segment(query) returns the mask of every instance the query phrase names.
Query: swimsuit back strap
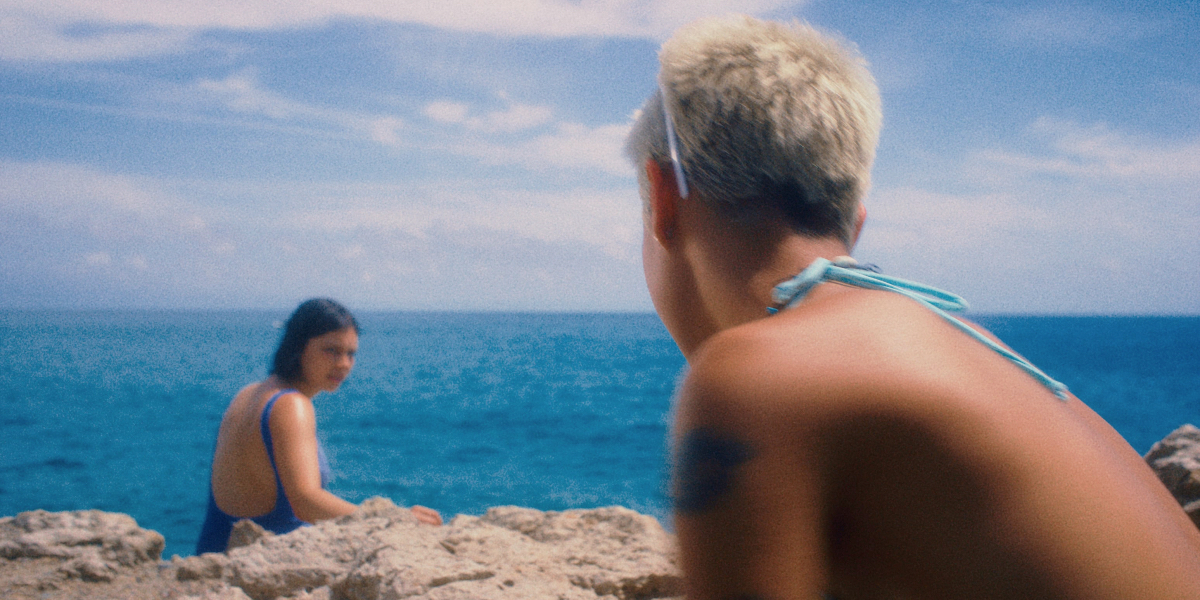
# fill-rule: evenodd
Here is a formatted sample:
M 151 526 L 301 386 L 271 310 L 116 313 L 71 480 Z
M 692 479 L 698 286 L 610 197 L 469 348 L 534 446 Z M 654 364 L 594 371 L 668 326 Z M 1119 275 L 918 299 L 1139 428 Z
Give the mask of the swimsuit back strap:
M 274 456 L 273 446 L 273 442 L 270 429 L 269 420 L 271 411 L 277 399 L 284 394 L 299 391 L 294 389 L 283 389 L 276 392 L 268 401 L 264 406 L 260 421 L 261 435 L 268 454 L 271 466 L 275 476 L 279 496 L 286 502 L 286 496 L 283 495 L 283 488 Z
M 824 281 L 832 281 L 862 288 L 891 291 L 905 296 L 925 306 L 959 329 L 1014 363 L 1052 391 L 1060 399 L 1067 399 L 1067 387 L 1049 376 L 1022 357 L 995 342 L 947 312 L 961 312 L 967 308 L 967 302 L 957 295 L 932 287 L 898 278 L 886 276 L 860 267 L 850 257 L 840 257 L 835 261 L 819 258 L 797 276 L 776 286 L 773 292 L 773 299 L 782 308 L 787 308 L 801 301 L 813 287 Z M 780 309 L 768 309 L 772 314 Z

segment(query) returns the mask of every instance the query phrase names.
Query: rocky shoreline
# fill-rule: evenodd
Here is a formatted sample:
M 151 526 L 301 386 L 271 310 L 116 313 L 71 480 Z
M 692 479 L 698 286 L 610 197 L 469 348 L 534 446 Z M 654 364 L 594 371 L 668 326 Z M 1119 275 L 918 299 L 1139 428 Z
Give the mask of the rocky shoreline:
M 13 600 L 139 600 L 162 599 L 213 600 L 401 600 L 428 600 L 528 598 L 643 600 L 681 596 L 683 590 L 672 537 L 655 518 L 621 507 L 546 512 L 520 507 L 495 507 L 480 517 L 460 515 L 441 528 L 419 524 L 409 511 L 380 497 L 365 501 L 356 513 L 277 537 L 246 520 L 237 524 L 227 553 L 159 560 L 165 542 L 159 533 L 141 528 L 128 515 L 98 511 L 59 512 L 33 511 L 0 519 L 0 597 Z M 1200 528 L 1200 429 L 1186 424 L 1155 445 L 1145 458 Z
M 159 561 L 164 542 L 160 533 L 140 528 L 129 515 L 96 511 L 60 512 L 33 511 L 0 520 L 0 597 L 11 600 L 184 598 L 199 600 L 337 599 L 358 600 L 487 598 L 646 599 L 679 596 L 682 590 L 671 537 L 655 518 L 621 507 L 546 512 L 520 507 L 495 507 L 480 517 L 459 515 L 442 527 L 420 524 L 410 511 L 382 498 L 365 500 L 356 513 L 277 536 L 246 520 L 235 526 L 228 552 Z

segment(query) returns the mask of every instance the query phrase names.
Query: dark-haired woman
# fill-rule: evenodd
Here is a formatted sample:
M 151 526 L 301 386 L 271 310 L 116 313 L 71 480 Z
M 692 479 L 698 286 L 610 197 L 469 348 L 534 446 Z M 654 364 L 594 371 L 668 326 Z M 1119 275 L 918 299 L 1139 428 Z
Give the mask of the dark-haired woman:
M 355 512 L 356 506 L 323 489 L 330 473 L 317 437 L 313 398 L 320 392 L 334 392 L 352 371 L 358 346 L 358 324 L 348 310 L 333 300 L 314 299 L 303 302 L 287 321 L 268 379 L 244 387 L 233 399 L 222 418 L 213 458 L 208 506 L 196 553 L 225 551 L 233 523 L 247 517 L 274 533 L 285 533 L 306 524 Z M 420 521 L 434 525 L 442 523 L 437 512 L 420 506 L 411 509 Z

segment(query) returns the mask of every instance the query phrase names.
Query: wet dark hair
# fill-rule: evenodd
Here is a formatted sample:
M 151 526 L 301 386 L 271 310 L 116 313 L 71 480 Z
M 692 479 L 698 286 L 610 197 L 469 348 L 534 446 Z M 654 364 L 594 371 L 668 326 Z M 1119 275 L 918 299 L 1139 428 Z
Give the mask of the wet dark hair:
M 349 327 L 358 332 L 359 327 L 351 312 L 333 299 L 315 298 L 302 302 L 287 320 L 284 333 L 274 356 L 270 373 L 286 382 L 293 383 L 301 379 L 301 357 L 310 339 Z

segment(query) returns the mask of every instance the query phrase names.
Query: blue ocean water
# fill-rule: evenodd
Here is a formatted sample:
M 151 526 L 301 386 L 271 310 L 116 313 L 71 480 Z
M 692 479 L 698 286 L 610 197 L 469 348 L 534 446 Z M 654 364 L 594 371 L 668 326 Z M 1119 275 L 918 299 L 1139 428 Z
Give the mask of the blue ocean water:
M 650 314 L 363 313 L 359 360 L 354 373 L 337 393 L 316 398 L 319 430 L 335 471 L 331 490 L 354 502 L 380 494 L 400 503 L 429 505 L 445 514 L 480 514 L 492 505 L 514 504 L 549 510 L 619 504 L 668 520 L 666 438 L 671 391 L 685 362 L 657 318 Z M 100 509 L 127 513 L 167 538 L 166 556 L 192 553 L 206 501 L 208 465 L 216 428 L 227 401 L 245 384 L 263 377 L 286 312 L 113 311 L 90 312 L 0 311 L 0 516 L 38 508 L 53 510 Z M 1098 410 L 1141 452 L 1183 422 L 1200 423 L 1200 318 L 1014 317 L 975 317 Z

